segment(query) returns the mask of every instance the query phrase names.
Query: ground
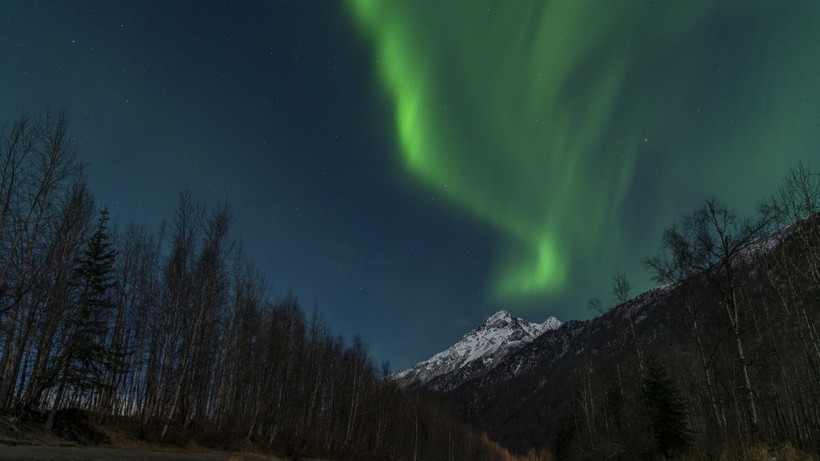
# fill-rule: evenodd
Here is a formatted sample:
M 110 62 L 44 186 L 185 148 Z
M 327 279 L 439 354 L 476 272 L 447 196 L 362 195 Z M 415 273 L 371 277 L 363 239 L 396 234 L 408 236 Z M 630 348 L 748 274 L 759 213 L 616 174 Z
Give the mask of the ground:
M 204 452 L 185 452 L 151 451 L 143 449 L 112 448 L 102 447 L 59 447 L 37 446 L 0 446 L 0 459 L 7 461 L 103 461 L 113 460 L 134 461 L 282 461 L 281 458 L 252 454 L 242 454 L 212 451 Z
M 47 413 L 32 411 L 22 417 L 9 410 L 0 410 L 0 461 L 100 461 L 109 460 L 144 461 L 287 461 L 282 458 L 255 453 L 253 447 L 240 451 L 223 451 L 207 448 L 191 440 L 180 445 L 148 442 L 135 437 L 133 428 L 129 428 L 128 422 L 123 420 L 101 424 L 96 423 L 98 418 L 77 410 L 62 410 L 56 415 L 53 431 L 46 431 L 44 425 Z

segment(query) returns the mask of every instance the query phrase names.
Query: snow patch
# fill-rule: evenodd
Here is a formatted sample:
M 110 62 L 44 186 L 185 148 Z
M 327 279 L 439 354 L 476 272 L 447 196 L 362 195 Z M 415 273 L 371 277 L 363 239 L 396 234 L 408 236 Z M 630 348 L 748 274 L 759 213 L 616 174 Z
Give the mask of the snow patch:
M 450 374 L 479 360 L 488 369 L 498 365 L 509 355 L 549 330 L 557 329 L 563 324 L 554 317 L 550 317 L 541 323 L 530 323 L 511 315 L 507 310 L 502 310 L 489 317 L 485 323 L 464 335 L 456 344 L 409 369 L 403 370 L 393 375 L 393 380 L 403 386 L 421 386 L 440 376 Z

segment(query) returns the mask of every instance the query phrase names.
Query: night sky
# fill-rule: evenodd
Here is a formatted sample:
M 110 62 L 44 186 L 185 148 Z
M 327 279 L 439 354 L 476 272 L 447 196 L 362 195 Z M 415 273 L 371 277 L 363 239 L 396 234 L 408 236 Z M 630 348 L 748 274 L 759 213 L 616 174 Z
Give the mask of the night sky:
M 626 271 L 642 290 L 652 285 L 640 261 L 658 250 L 662 230 L 711 195 L 745 211 L 773 191 L 788 169 L 801 161 L 817 169 L 820 146 L 820 1 L 648 0 L 254 1 L 4 1 L 0 15 L 0 121 L 65 107 L 99 204 L 108 206 L 120 227 L 131 220 L 155 229 L 172 216 L 180 189 L 188 188 L 207 205 L 229 200 L 235 216 L 235 233 L 248 256 L 263 267 L 275 296 L 294 292 L 309 310 L 316 306 L 333 330 L 348 338 L 360 333 L 376 360 L 390 360 L 394 369 L 411 365 L 446 347 L 502 307 L 528 320 L 588 318 L 587 299 L 608 299 L 613 271 Z

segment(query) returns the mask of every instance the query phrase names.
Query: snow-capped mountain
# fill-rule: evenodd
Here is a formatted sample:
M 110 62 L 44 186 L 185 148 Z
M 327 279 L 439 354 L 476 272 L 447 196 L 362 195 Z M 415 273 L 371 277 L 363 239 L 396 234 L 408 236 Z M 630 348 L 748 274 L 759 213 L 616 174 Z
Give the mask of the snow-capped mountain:
M 398 372 L 392 377 L 401 387 L 424 387 L 431 390 L 446 391 L 451 390 L 468 381 L 486 374 L 510 355 L 532 341 L 546 331 L 556 329 L 561 326 L 561 322 L 551 316 L 542 323 L 530 323 L 513 316 L 503 309 L 491 316 L 484 324 L 464 335 L 456 344 L 411 368 Z

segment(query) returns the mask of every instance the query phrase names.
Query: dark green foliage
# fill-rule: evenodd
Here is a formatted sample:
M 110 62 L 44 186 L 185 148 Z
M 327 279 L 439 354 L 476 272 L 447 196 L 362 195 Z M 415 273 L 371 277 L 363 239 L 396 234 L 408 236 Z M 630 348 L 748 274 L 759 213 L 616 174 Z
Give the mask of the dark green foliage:
M 62 379 L 65 383 L 81 390 L 90 390 L 102 387 L 105 374 L 110 371 L 121 372 L 123 358 L 109 347 L 109 324 L 112 312 L 115 307 L 113 290 L 116 286 L 114 270 L 114 263 L 116 256 L 107 227 L 108 213 L 104 208 L 100 214 L 96 229 L 87 243 L 84 253 L 77 263 L 73 280 L 77 295 L 77 304 L 73 318 L 73 329 L 68 339 L 65 351 L 65 364 Z
M 617 433 L 622 429 L 623 423 L 623 417 L 625 402 L 624 403 L 623 389 L 617 380 L 612 380 L 606 392 L 606 412 L 612 425 L 611 431 Z
M 566 418 L 562 418 L 558 424 L 553 441 L 553 450 L 556 460 L 564 460 L 569 459 L 571 443 L 575 435 L 570 421 Z
M 646 408 L 648 422 L 654 438 L 654 446 L 657 452 L 666 456 L 685 447 L 687 443 L 687 427 L 685 406 L 679 390 L 667 373 L 666 368 L 651 354 L 647 359 L 646 366 L 646 373 L 642 383 L 641 395 Z

